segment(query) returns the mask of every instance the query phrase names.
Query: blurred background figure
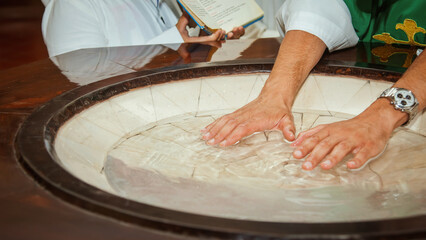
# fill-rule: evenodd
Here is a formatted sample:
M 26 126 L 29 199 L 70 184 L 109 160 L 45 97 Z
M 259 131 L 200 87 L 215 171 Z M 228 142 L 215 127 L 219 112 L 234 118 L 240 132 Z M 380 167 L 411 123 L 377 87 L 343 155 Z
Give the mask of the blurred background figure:
M 190 18 L 181 12 L 176 0 L 116 0 L 112 1 L 96 0 L 41 0 L 46 8 L 43 16 L 42 29 L 43 36 L 50 56 L 54 56 L 79 49 L 106 47 L 129 46 L 149 44 L 173 44 L 186 42 L 219 41 L 224 38 L 224 32 L 217 32 L 209 36 L 199 37 L 200 30 L 186 28 Z M 279 36 L 275 26 L 274 12 L 284 0 L 256 0 L 266 13 L 263 20 L 254 24 L 247 29 L 246 38 L 273 37 Z M 237 38 L 245 34 L 243 29 L 233 34 Z
M 47 49 L 40 29 L 42 18 L 48 4 L 57 0 L 4 0 L 0 2 L 0 42 L 7 47 L 0 49 L 0 69 L 5 69 L 31 62 L 48 57 Z M 246 30 L 246 34 L 241 38 L 252 38 L 274 36 L 278 36 L 275 26 L 275 11 L 283 0 L 256 0 L 259 5 L 264 9 L 265 15 L 261 22 L 251 26 Z M 167 0 L 171 10 L 175 16 L 180 16 L 181 12 L 175 0 Z M 268 33 L 272 31 L 272 35 L 262 33 Z
M 79 49 L 90 48 L 124 46 L 165 43 L 165 44 L 182 43 L 183 40 L 178 30 L 175 26 L 178 21 L 177 12 L 173 12 L 174 6 L 171 1 L 143 0 L 116 0 L 112 1 L 96 0 L 42 0 L 46 8 L 43 16 L 42 29 L 43 36 L 50 56 L 55 56 L 64 53 Z

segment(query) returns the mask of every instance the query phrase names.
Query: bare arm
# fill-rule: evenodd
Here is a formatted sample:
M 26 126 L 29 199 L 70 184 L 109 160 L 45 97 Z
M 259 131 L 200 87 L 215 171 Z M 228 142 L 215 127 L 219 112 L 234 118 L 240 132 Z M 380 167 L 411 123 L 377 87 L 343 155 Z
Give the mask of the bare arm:
M 278 56 L 271 73 L 263 89 L 261 94 L 270 94 L 280 96 L 283 100 L 284 104 L 290 109 L 298 92 L 312 69 L 318 63 L 326 48 L 326 46 L 320 39 L 313 35 L 303 31 L 294 30 L 287 33 L 284 38 L 281 45 Z
M 228 146 L 233 144 L 242 138 L 256 132 L 264 130 L 275 129 L 281 130 L 287 140 L 292 141 L 295 139 L 295 129 L 291 112 L 292 106 L 297 93 L 313 67 L 317 64 L 326 49 L 326 45 L 320 39 L 313 35 L 303 31 L 294 30 L 288 32 L 285 36 L 281 45 L 277 59 L 272 71 L 259 96 L 254 100 L 240 109 L 230 114 L 223 116 L 202 130 L 204 133 L 203 138 L 208 144 L 213 145 L 219 144 L 222 146 Z
M 364 112 L 352 119 L 332 124 L 322 125 L 300 134 L 298 138 L 293 144 L 296 148 L 293 154 L 296 158 L 302 158 L 307 157 L 303 165 L 304 170 L 310 170 L 316 167 L 321 161 L 321 167 L 325 169 L 329 169 L 333 167 L 342 160 L 344 156 L 352 152 L 355 156 L 347 164 L 348 168 L 353 169 L 359 168 L 367 161 L 382 152 L 393 131 L 408 120 L 408 114 L 395 109 L 390 103 L 388 99 L 380 98 L 368 107 Z M 393 86 L 411 90 L 419 101 L 419 113 L 426 107 L 426 54 L 422 53 L 415 61 L 398 82 Z

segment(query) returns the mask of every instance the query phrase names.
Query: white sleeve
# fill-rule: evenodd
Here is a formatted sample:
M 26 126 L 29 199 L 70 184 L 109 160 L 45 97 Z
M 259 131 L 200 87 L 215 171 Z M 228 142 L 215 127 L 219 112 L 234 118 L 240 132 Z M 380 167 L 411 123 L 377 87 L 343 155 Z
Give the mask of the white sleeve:
M 60 1 L 50 1 L 47 5 L 43 16 L 42 25 L 42 31 L 45 43 L 48 49 L 49 56 L 53 56 L 83 48 L 93 48 L 107 45 L 107 40 L 100 27 L 100 22 L 96 15 L 92 5 L 87 1 L 62 0 Z
M 345 3 L 341 0 L 286 0 L 277 14 L 277 22 L 278 20 L 280 34 L 282 35 L 291 30 L 301 30 L 314 35 L 321 39 L 326 45 L 330 52 L 354 46 L 356 45 L 359 39 L 353 27 L 350 13 Z

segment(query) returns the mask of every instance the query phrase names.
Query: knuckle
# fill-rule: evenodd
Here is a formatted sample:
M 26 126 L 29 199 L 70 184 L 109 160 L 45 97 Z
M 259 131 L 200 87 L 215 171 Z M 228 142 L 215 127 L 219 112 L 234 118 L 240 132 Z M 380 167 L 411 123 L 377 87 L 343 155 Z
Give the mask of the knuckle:
M 245 136 L 243 132 L 234 132 L 227 137 L 230 140 L 234 141 L 234 140 L 236 141 L 244 137 Z
M 331 161 L 329 162 L 336 163 L 340 160 L 336 157 L 337 156 L 331 155 L 327 157 L 328 158 L 326 159 Z
M 349 150 L 351 147 L 349 143 L 345 142 L 343 142 L 339 143 L 339 145 L 340 149 L 345 150 Z
M 306 161 L 310 162 L 314 165 L 315 165 L 321 160 L 314 154 L 310 154 L 308 158 L 307 157 Z
M 238 123 L 238 121 L 234 118 L 229 118 L 227 122 L 228 125 L 237 125 Z
M 320 147 L 325 147 L 330 148 L 332 144 L 330 141 L 331 140 L 326 139 L 324 140 L 319 143 Z
M 218 124 L 217 124 L 213 126 L 212 126 L 210 130 L 208 131 L 212 134 L 215 135 L 220 129 Z
M 375 145 L 376 145 L 375 142 L 371 141 L 367 141 L 365 145 L 365 147 L 364 145 L 366 151 L 372 151 L 370 150 L 374 149 Z
M 228 134 L 228 133 L 224 131 L 220 131 L 215 137 L 216 140 L 220 141 L 224 139 Z
M 310 141 L 316 143 L 320 141 L 320 140 L 319 136 L 315 135 L 314 135 L 310 137 Z
M 233 131 L 238 134 L 243 134 L 249 130 L 250 130 L 250 127 L 245 123 L 241 124 Z

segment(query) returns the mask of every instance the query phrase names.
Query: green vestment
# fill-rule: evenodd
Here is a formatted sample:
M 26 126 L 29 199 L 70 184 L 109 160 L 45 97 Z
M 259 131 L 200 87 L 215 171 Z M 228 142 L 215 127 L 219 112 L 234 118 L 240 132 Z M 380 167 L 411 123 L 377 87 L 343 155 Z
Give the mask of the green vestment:
M 385 42 L 389 44 L 403 44 L 415 46 L 426 46 L 426 0 L 344 0 L 350 11 L 352 18 L 352 23 L 361 42 Z

